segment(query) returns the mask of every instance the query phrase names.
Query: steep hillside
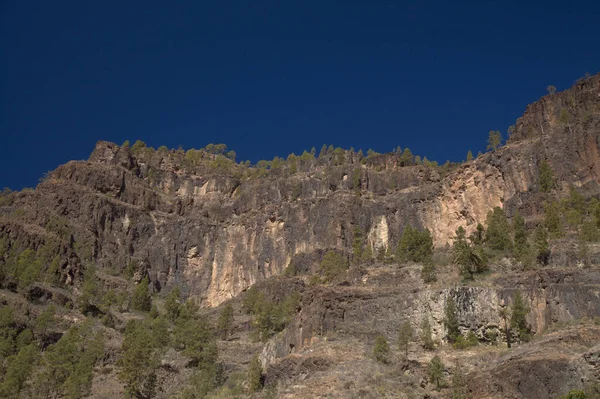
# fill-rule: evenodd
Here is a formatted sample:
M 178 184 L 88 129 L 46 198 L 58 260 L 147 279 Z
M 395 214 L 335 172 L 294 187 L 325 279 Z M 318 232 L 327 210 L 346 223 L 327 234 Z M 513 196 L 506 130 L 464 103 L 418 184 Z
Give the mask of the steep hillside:
M 230 386 L 239 372 L 245 372 L 253 354 L 260 354 L 268 394 L 284 397 L 439 397 L 451 395 L 450 383 L 437 394 L 427 376 L 427 364 L 436 353 L 448 365 L 462 364 L 469 377 L 465 389 L 473 397 L 553 398 L 600 378 L 600 330 L 593 319 L 600 316 L 600 249 L 594 211 L 600 194 L 600 74 L 580 81 L 565 92 L 548 95 L 528 107 L 505 145 L 465 163 L 439 166 L 403 151 L 379 155 L 332 148 L 252 165 L 234 162 L 234 156 L 219 146 L 190 151 L 148 148 L 142 143 L 118 145 L 100 140 L 87 161 L 72 161 L 49 173 L 35 189 L 4 193 L 0 198 L 0 303 L 7 308 L 26 309 L 27 318 L 3 323 L 16 334 L 35 327 L 33 319 L 51 304 L 58 306 L 57 323 L 43 348 L 59 341 L 63 333 L 89 316 L 101 321 L 106 340 L 105 356 L 97 359 L 91 394 L 98 398 L 123 393 L 123 377 L 119 378 L 125 328 L 129 320 L 143 320 L 148 309 L 136 305 L 131 295 L 146 284 L 159 313 L 168 312 L 167 293 L 181 290 L 175 302 L 194 301 L 214 326 L 225 303 L 234 305 L 233 334 L 217 344 Z M 549 255 L 542 263 L 539 253 L 521 257 L 480 244 L 486 251 L 487 270 L 477 271 L 475 281 L 462 281 L 450 249 L 461 226 L 469 237 L 480 224 L 489 227 L 488 213 L 500 206 L 513 227 L 516 214 L 522 215 L 530 232 L 528 249 L 540 246 L 534 228 L 550 234 Z M 426 318 L 431 326 L 435 352 L 411 343 L 409 361 L 395 353 L 387 366 L 370 358 L 373 344 L 380 334 L 393 344 L 404 320 L 417 332 Z M 422 263 L 400 258 L 396 246 L 408 227 L 430 230 L 435 250 L 431 261 L 437 265 L 437 282 L 422 282 Z M 170 397 L 193 379 L 183 344 L 161 354 L 156 397 Z M 298 303 L 286 310 L 281 325 L 267 336 L 251 336 L 262 310 L 250 311 L 241 302 L 257 288 L 272 304 L 283 303 L 287 294 L 298 292 Z M 512 309 L 515 291 L 523 294 L 532 341 L 516 338 L 517 348 L 505 348 L 507 329 L 500 309 Z M 449 302 L 456 304 L 461 334 L 473 333 L 480 345 L 460 352 L 450 348 L 444 310 Z M 331 276 L 321 263 L 327 253 L 336 253 L 343 270 Z M 561 232 L 554 234 L 548 216 L 551 204 L 561 205 Z M 552 186 L 547 190 L 541 180 L 544 167 L 550 170 Z M 177 339 L 178 320 L 175 316 L 167 329 Z M 4 353 L 17 356 L 18 345 L 13 343 Z M 0 373 L 5 379 L 9 364 L 4 361 Z M 445 379 L 456 373 L 446 367 Z

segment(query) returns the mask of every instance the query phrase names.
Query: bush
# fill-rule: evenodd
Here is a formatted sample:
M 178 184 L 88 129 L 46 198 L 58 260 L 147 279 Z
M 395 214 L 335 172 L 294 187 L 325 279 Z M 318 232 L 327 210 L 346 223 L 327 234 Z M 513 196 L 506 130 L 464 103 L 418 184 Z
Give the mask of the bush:
M 478 340 L 474 332 L 470 330 L 467 336 L 465 340 L 465 338 L 462 334 L 458 336 L 453 345 L 454 349 L 464 349 L 475 346 L 478 344 Z
M 288 295 L 281 302 L 275 302 L 266 299 L 263 293 L 255 289 L 250 289 L 244 301 L 244 306 L 247 312 L 254 315 L 251 325 L 253 338 L 264 342 L 278 332 L 283 330 L 292 319 L 298 310 L 301 296 L 299 292 L 295 291 Z
M 376 339 L 374 348 L 373 349 L 373 355 L 377 361 L 386 364 L 390 361 L 388 358 L 390 350 L 389 345 L 386 339 L 383 335 L 379 335 Z
M 132 296 L 132 306 L 134 310 L 147 312 L 151 310 L 152 301 L 149 290 L 149 281 L 147 277 L 143 277 L 145 278 L 135 287 L 134 292 Z
M 424 283 L 431 283 L 437 281 L 436 270 L 435 266 L 432 260 L 428 259 L 424 264 L 421 270 L 421 279 L 422 277 Z
M 573 389 L 565 395 L 557 399 L 586 399 L 588 398 L 584 391 L 577 389 Z

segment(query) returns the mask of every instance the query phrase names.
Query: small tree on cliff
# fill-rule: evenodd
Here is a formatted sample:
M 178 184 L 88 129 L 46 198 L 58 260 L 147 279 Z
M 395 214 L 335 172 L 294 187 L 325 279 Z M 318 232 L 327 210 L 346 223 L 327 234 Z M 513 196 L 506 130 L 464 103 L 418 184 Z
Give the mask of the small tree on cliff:
M 134 310 L 141 311 L 149 311 L 151 308 L 152 302 L 148 287 L 149 283 L 148 278 L 144 277 L 140 283 L 136 286 L 132 298 L 132 306 Z
M 502 139 L 502 135 L 500 131 L 490 131 L 489 133 L 487 149 L 490 150 L 495 150 L 501 145 Z
M 398 345 L 400 350 L 404 351 L 406 360 L 408 357 L 408 351 L 410 342 L 413 340 L 414 332 L 409 322 L 408 321 L 404 321 L 400 328 L 398 335 Z
M 452 297 L 448 296 L 445 309 L 444 325 L 446 329 L 448 340 L 451 342 L 455 342 L 460 335 L 459 325 L 457 313 L 456 304 Z
M 514 238 L 513 255 L 517 260 L 521 261 L 526 258 L 530 251 L 529 244 L 527 238 L 527 231 L 524 218 L 517 212 L 513 219 L 513 230 Z
M 229 337 L 231 333 L 233 328 L 234 316 L 234 310 L 232 305 L 229 302 L 222 310 L 220 315 L 218 324 L 219 328 L 219 332 L 222 339 L 225 340 Z
M 541 192 L 548 193 L 554 188 L 555 184 L 552 170 L 550 166 L 546 160 L 542 160 L 539 165 L 538 172 L 538 181 L 539 187 Z
M 424 316 L 422 321 L 421 328 L 421 332 L 420 337 L 423 348 L 427 350 L 433 350 L 435 346 L 432 336 L 432 331 L 430 323 L 428 317 Z
M 256 354 L 252 359 L 249 365 L 247 379 L 248 377 L 248 388 L 250 392 L 256 392 L 262 389 L 263 385 L 262 372 L 263 372 L 261 363 Z
M 407 225 L 404 230 L 396 250 L 396 256 L 399 261 L 404 261 L 423 262 L 430 258 L 433 252 L 433 239 L 429 230 L 428 229 L 422 230 L 412 228 L 410 225 Z
M 456 236 L 454 237 L 453 250 L 453 263 L 458 266 L 464 279 L 472 280 L 475 273 L 479 273 L 485 271 L 487 267 L 487 259 L 485 254 L 481 245 L 475 245 L 471 246 L 466 239 L 466 232 L 462 226 L 456 230 Z
M 164 307 L 165 307 L 166 316 L 170 321 L 174 322 L 179 317 L 181 308 L 180 299 L 181 295 L 179 287 L 176 287 L 170 291 L 166 298 Z
M 534 232 L 534 237 L 533 237 L 536 256 L 538 262 L 543 265 L 547 265 L 549 262 L 551 253 L 549 244 L 548 239 L 548 234 L 544 226 L 538 225 Z
M 513 296 L 512 312 L 510 320 L 510 324 L 511 328 L 519 338 L 523 341 L 527 342 L 531 338 L 530 329 L 528 325 L 526 320 L 526 316 L 530 311 L 529 307 L 525 304 L 520 291 L 516 291 Z
M 348 269 L 348 264 L 345 258 L 340 254 L 330 249 L 325 255 L 321 263 L 321 270 L 323 271 L 326 281 L 330 281 L 339 276 Z
M 485 237 L 485 243 L 491 249 L 500 251 L 509 250 L 512 248 L 512 242 L 510 236 L 510 231 L 511 231 L 509 223 L 505 213 L 503 209 L 498 206 L 488 213 L 486 222 L 487 226 L 487 229 Z

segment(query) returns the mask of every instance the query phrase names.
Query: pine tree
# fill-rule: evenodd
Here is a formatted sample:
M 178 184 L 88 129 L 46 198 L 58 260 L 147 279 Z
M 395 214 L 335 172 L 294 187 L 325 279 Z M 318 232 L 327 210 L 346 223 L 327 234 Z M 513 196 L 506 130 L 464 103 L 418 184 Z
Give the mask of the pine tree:
M 560 212 L 561 214 L 560 205 L 555 201 L 545 204 L 544 208 L 545 214 L 545 218 L 544 223 L 548 231 L 552 237 L 561 237 L 564 233 L 561 221 Z
M 433 383 L 438 391 L 444 386 L 445 386 L 445 382 L 443 377 L 444 369 L 445 368 L 440 358 L 436 354 L 431 360 L 428 366 L 428 377 L 430 382 Z
M 473 155 L 471 151 L 472 150 L 468 150 L 467 154 L 466 159 L 467 162 L 471 162 L 473 159 Z
M 343 273 L 348 269 L 348 263 L 344 257 L 344 256 L 336 252 L 337 251 L 329 250 L 324 256 L 320 266 L 323 273 L 326 281 L 330 281 L 341 275 Z M 372 252 L 371 255 L 372 258 Z
M 510 226 L 507 218 L 502 208 L 496 207 L 488 213 L 486 222 L 487 228 L 485 239 L 485 243 L 489 248 L 500 251 L 509 250 L 512 248 L 512 244 L 510 236 Z
M 396 249 L 396 256 L 399 261 L 403 261 L 424 262 L 432 256 L 433 250 L 433 239 L 429 230 L 427 229 L 424 230 L 414 229 L 409 225 L 405 227 Z
M 600 229 L 600 201 L 597 201 L 593 207 L 593 211 L 592 211 L 597 228 Z
M 220 315 L 219 320 L 219 332 L 223 340 L 225 340 L 229 337 L 231 333 L 233 328 L 234 316 L 234 310 L 232 305 L 229 302 L 223 309 Z
M 459 327 L 456 304 L 454 300 L 450 295 L 447 298 L 445 309 L 444 324 L 447 334 L 448 340 L 451 342 L 455 342 L 460 335 L 461 335 Z
M 134 292 L 132 298 L 132 306 L 134 310 L 141 311 L 150 311 L 152 303 L 148 285 L 149 285 L 148 277 L 144 277 L 140 283 L 135 287 Z
M 204 319 L 190 318 L 186 320 L 179 320 L 174 331 L 174 341 L 177 348 L 182 350 L 182 354 L 190 359 L 190 364 L 200 368 L 204 368 L 216 362 L 218 355 L 216 343 L 212 332 L 207 322 Z
M 473 245 L 481 245 L 484 243 L 485 235 L 485 229 L 481 223 L 478 223 L 475 232 L 472 233 L 469 237 L 469 239 Z
M 323 145 L 321 148 L 320 152 L 318 156 L 319 158 L 323 158 L 327 153 L 327 146 L 328 145 L 324 144 Z
M 399 160 L 401 166 L 409 166 L 414 164 L 414 157 L 410 149 L 409 148 L 405 148 Z
M 428 317 L 423 317 L 421 328 L 421 332 L 420 337 L 422 344 L 423 348 L 427 350 L 434 350 L 434 342 L 432 336 L 432 329 Z
M 263 372 L 261 363 L 256 354 L 252 359 L 249 366 L 248 371 L 248 388 L 251 393 L 256 392 L 262 389 L 263 385 L 262 376 L 262 372 Z
M 8 359 L 8 366 L 4 375 L 4 380 L 0 384 L 0 397 L 11 398 L 18 398 L 21 391 L 33 370 L 38 354 L 34 343 L 22 348 L 15 357 Z
M 539 224 L 534 231 L 534 243 L 536 258 L 539 263 L 543 265 L 548 265 L 551 253 L 548 240 L 548 234 L 545 227 Z
M 550 166 L 546 160 L 542 160 L 539 165 L 538 172 L 538 183 L 541 192 L 548 193 L 554 188 L 555 184 L 552 170 Z
M 94 305 L 98 296 L 98 291 L 96 271 L 96 267 L 91 263 L 84 272 L 84 280 L 82 292 L 78 300 L 79 307 L 82 313 L 86 314 Z
M 55 305 L 48 305 L 44 310 L 35 320 L 34 325 L 34 331 L 36 339 L 41 343 L 42 347 L 46 347 L 46 341 L 48 338 L 47 334 L 50 329 L 54 327 L 54 318 L 56 310 Z
M 386 339 L 382 334 L 376 337 L 375 345 L 373 349 L 373 354 L 376 360 L 382 363 L 388 363 L 388 357 L 390 350 L 389 345 Z
M 173 322 L 179 317 L 181 308 L 180 301 L 180 297 L 181 295 L 179 287 L 176 287 L 172 289 L 166 297 L 164 306 L 165 308 L 166 315 L 169 320 Z
M 523 300 L 521 293 L 518 291 L 516 291 L 513 296 L 512 307 L 510 323 L 511 328 L 522 341 L 528 341 L 530 338 L 530 329 L 528 325 L 526 320 L 526 316 L 530 311 L 529 307 L 526 306 Z
M 153 340 L 147 328 L 140 321 L 132 321 L 127 324 L 125 332 L 125 336 L 122 347 L 123 354 L 118 363 L 121 368 L 119 377 L 125 384 L 127 393 L 133 397 L 144 397 L 143 393 L 152 390 L 153 382 L 155 379 L 155 370 L 158 365 L 158 359 L 155 353 L 153 345 Z
M 517 212 L 513 219 L 513 234 L 514 240 L 513 255 L 517 260 L 521 261 L 525 259 L 530 250 L 528 240 L 527 234 L 527 230 L 524 218 Z
M 398 335 L 398 346 L 400 350 L 404 351 L 406 360 L 408 357 L 408 351 L 410 342 L 413 340 L 414 332 L 411 325 L 408 321 L 404 321 L 399 330 Z
M 495 150 L 501 145 L 502 139 L 502 135 L 500 131 L 490 131 L 489 133 L 487 149 L 490 150 Z
M 362 257 L 364 237 L 361 228 L 357 225 L 354 230 L 353 243 L 352 241 L 353 255 L 353 259 L 354 263 L 359 263 Z

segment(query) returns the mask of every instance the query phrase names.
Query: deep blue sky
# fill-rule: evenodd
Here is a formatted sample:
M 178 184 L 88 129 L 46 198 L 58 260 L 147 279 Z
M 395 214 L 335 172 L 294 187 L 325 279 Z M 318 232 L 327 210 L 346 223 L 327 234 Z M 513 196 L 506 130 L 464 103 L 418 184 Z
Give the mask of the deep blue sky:
M 399 145 L 438 161 L 465 159 L 466 150 L 483 151 L 489 129 L 505 131 L 521 114 L 527 105 L 542 96 L 550 83 L 562 91 L 587 72 L 596 74 L 600 69 L 600 2 L 525 2 L 373 1 L 191 1 L 187 2 L 145 1 L 50 1 L 0 0 L 0 107 L 0 188 L 34 186 L 42 174 L 71 159 L 86 159 L 98 139 L 120 142 L 139 139 L 152 146 L 199 148 L 209 143 L 225 143 L 238 153 L 238 160 L 271 158 L 328 144 L 387 152 Z

